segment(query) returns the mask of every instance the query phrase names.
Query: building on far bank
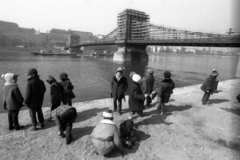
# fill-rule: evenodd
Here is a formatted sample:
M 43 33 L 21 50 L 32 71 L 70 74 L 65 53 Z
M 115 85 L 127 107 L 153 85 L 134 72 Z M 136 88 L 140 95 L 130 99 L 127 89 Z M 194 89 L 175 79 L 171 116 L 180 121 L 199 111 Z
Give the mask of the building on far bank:
M 17 23 L 2 21 L 0 21 L 0 32 L 11 31 L 13 31 L 18 32 L 18 28 L 19 28 Z
M 19 27 L 18 30 L 19 32 L 26 33 L 31 33 L 35 34 L 36 32 L 37 31 L 33 28 L 25 28 Z

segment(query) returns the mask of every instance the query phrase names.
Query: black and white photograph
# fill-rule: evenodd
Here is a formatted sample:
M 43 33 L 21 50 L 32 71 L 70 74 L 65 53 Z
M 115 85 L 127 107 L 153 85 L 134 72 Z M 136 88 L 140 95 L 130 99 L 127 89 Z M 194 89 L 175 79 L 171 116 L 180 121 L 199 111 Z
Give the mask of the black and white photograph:
M 0 83 L 1 87 L 0 100 L 0 160 L 132 160 L 240 160 L 240 154 L 240 0 L 0 0 Z

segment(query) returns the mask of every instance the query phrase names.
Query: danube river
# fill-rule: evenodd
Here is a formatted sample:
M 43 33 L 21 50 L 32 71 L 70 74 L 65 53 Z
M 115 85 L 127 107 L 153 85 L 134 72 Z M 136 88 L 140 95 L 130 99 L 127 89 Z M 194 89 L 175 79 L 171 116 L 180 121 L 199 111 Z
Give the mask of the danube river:
M 47 89 L 44 101 L 44 107 L 51 106 L 50 101 L 50 97 L 49 84 L 45 82 L 49 74 L 51 75 L 60 82 L 59 76 L 61 72 L 66 72 L 74 86 L 74 91 L 76 97 L 73 102 L 87 101 L 92 100 L 106 98 L 110 97 L 110 88 L 111 80 L 117 68 L 121 66 L 126 68 L 124 75 L 128 78 L 129 73 L 133 70 L 143 76 L 148 68 L 153 68 L 156 79 L 155 87 L 157 87 L 163 79 L 163 72 L 168 69 L 172 74 L 172 78 L 175 82 L 177 87 L 179 87 L 196 84 L 203 83 L 206 78 L 210 75 L 212 69 L 214 68 L 218 70 L 220 74 L 218 78 L 221 80 L 231 79 L 235 78 L 237 68 L 239 60 L 239 57 L 221 56 L 214 56 L 174 55 L 149 55 L 149 62 L 130 62 L 116 63 L 112 61 L 112 57 L 97 57 L 85 56 L 77 57 L 39 56 L 34 56 L 27 52 L 17 52 L 15 51 L 9 52 L 0 51 L 0 74 L 11 72 L 19 74 L 19 79 L 18 84 L 24 98 L 27 81 L 27 76 L 25 75 L 29 68 L 35 68 L 38 70 L 40 77 L 45 83 Z M 0 83 L 3 88 L 4 85 L 4 80 L 0 77 Z M 0 108 L 0 113 L 4 112 L 3 109 L 3 104 Z M 0 104 L 2 104 L 2 98 L 0 98 Z

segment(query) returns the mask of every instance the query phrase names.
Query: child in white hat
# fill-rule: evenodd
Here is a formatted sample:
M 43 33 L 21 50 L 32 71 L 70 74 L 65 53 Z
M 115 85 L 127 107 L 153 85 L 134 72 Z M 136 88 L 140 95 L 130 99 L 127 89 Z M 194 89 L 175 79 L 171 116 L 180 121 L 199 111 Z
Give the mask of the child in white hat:
M 20 109 L 23 105 L 23 100 L 24 100 L 20 91 L 17 84 L 18 79 L 18 75 L 17 75 L 13 73 L 5 73 L 7 74 L 2 74 L 1 78 L 2 77 L 5 81 L 5 84 L 3 90 L 3 97 L 4 109 L 7 110 L 8 110 L 8 114 L 9 130 L 14 130 L 12 129 L 18 130 L 23 128 L 24 127 L 19 125 L 18 116 Z

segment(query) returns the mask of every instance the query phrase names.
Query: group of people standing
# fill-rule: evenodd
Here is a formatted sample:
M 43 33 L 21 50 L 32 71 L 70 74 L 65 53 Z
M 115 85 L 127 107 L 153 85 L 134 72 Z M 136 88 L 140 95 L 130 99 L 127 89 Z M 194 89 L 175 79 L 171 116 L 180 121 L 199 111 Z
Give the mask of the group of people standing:
M 94 129 L 91 135 L 92 137 L 92 141 L 96 154 L 99 154 L 108 157 L 112 154 L 118 151 L 123 155 L 123 146 L 131 148 L 137 140 L 137 137 L 133 133 L 133 125 L 132 117 L 122 122 L 118 128 L 113 120 L 114 116 L 113 112 L 117 111 L 121 116 L 122 112 L 122 99 L 124 99 L 126 90 L 129 89 L 129 99 L 128 104 L 132 115 L 136 113 L 141 116 L 143 115 L 143 110 L 150 105 L 153 99 L 157 96 L 157 109 L 161 115 L 164 113 L 164 109 L 165 103 L 168 103 L 171 95 L 175 86 L 175 84 L 171 78 L 171 73 L 168 71 L 163 72 L 164 78 L 159 86 L 154 90 L 154 85 L 155 79 L 153 73 L 155 72 L 151 69 L 147 69 L 147 74 L 145 78 L 143 78 L 135 72 L 130 72 L 129 76 L 130 80 L 129 84 L 123 74 L 124 68 L 120 67 L 117 70 L 112 80 L 111 85 L 112 92 L 111 95 L 113 99 L 113 110 L 108 110 L 103 112 L 103 119 Z M 202 99 L 202 105 L 209 103 L 210 94 L 213 94 L 216 89 L 218 81 L 216 79 L 219 74 L 216 69 L 213 69 L 212 73 L 206 80 L 200 88 L 204 91 L 204 95 Z
M 122 114 L 122 101 L 125 97 L 125 93 L 128 88 L 129 90 L 129 100 L 128 102 L 131 113 L 133 115 L 136 113 L 140 115 L 141 117 L 143 114 L 143 110 L 151 104 L 153 98 L 154 99 L 157 95 L 159 103 L 159 107 L 158 108 L 160 113 L 163 114 L 163 110 L 164 104 L 168 102 L 174 88 L 175 88 L 175 84 L 171 78 L 171 74 L 169 71 L 165 71 L 164 74 L 164 79 L 160 85 L 154 90 L 155 77 L 154 76 L 154 70 L 152 69 L 148 69 L 146 73 L 146 77 L 141 77 L 140 75 L 133 71 L 129 73 L 130 82 L 128 83 L 127 79 L 123 76 L 124 69 L 123 67 L 119 67 L 116 71 L 116 72 L 112 79 L 111 84 L 111 96 L 113 99 L 113 111 L 116 112 L 117 110 L 120 115 Z M 144 103 L 146 104 L 144 107 Z
M 137 139 L 133 134 L 133 124 L 132 117 L 122 123 L 121 124 L 119 130 L 113 120 L 113 113 L 117 111 L 120 116 L 122 113 L 122 100 L 125 99 L 125 94 L 128 88 L 129 90 L 129 97 L 128 104 L 131 115 L 136 115 L 143 116 L 143 110 L 151 104 L 153 99 L 157 96 L 157 109 L 160 114 L 164 114 L 164 109 L 165 103 L 168 103 L 171 95 L 175 86 L 175 84 L 171 78 L 171 74 L 168 70 L 163 73 L 164 78 L 158 87 L 154 88 L 155 78 L 153 69 L 148 69 L 144 78 L 135 72 L 133 71 L 129 73 L 130 83 L 124 75 L 125 67 L 119 67 L 112 79 L 111 84 L 111 96 L 113 99 L 113 110 L 108 110 L 103 112 L 104 119 L 96 126 L 91 134 L 93 145 L 97 154 L 108 155 L 115 149 L 119 150 L 121 153 L 123 150 L 123 146 L 131 147 Z M 9 130 L 18 130 L 25 127 L 19 124 L 18 119 L 19 110 L 24 106 L 28 106 L 32 124 L 32 130 L 36 132 L 38 121 L 40 125 L 40 128 L 44 128 L 44 117 L 42 111 L 42 106 L 46 89 L 44 83 L 40 78 L 36 69 L 32 68 L 26 73 L 28 82 L 27 84 L 25 97 L 24 99 L 17 85 L 18 75 L 11 73 L 2 74 L 2 78 L 6 81 L 3 90 L 3 99 L 4 107 L 8 112 Z M 77 112 L 76 108 L 72 107 L 72 99 L 76 97 L 73 91 L 74 87 L 70 81 L 66 73 L 61 73 L 59 77 L 62 81 L 58 82 L 53 76 L 49 75 L 47 81 L 50 85 L 51 105 L 51 112 L 49 120 L 53 119 L 58 126 L 59 130 L 58 134 L 63 138 L 66 138 L 66 144 L 70 144 L 73 139 L 71 132 L 73 123 L 77 117 Z M 201 88 L 204 92 L 204 95 L 202 99 L 202 104 L 205 105 L 208 101 L 210 96 L 214 91 L 216 87 L 216 78 L 220 74 L 214 69 Z
M 44 122 L 44 118 L 42 110 L 42 105 L 44 100 L 44 96 L 46 89 L 44 82 L 41 80 L 37 70 L 34 68 L 30 68 L 26 74 L 27 78 L 27 82 L 25 98 L 24 99 L 22 95 L 17 83 L 18 79 L 18 75 L 13 73 L 6 73 L 1 76 L 5 81 L 3 92 L 3 101 L 4 109 L 8 110 L 8 114 L 9 130 L 13 130 L 13 129 L 17 130 L 25 128 L 19 124 L 18 117 L 20 109 L 24 106 L 28 107 L 30 116 L 32 123 L 32 131 L 36 131 L 39 127 L 41 129 L 45 127 Z M 61 73 L 60 76 L 61 81 L 58 83 L 55 78 L 49 75 L 47 82 L 50 84 L 50 88 L 51 102 L 52 103 L 51 110 L 54 114 L 54 119 L 59 122 L 59 126 L 60 135 L 64 137 L 63 131 L 66 130 L 68 125 L 70 126 L 70 131 L 66 134 L 70 134 L 66 137 L 67 143 L 71 143 L 72 139 L 71 134 L 70 136 L 71 131 L 71 127 L 72 123 L 76 118 L 77 113 L 75 107 L 75 113 L 71 108 L 72 103 L 71 99 L 76 98 L 72 90 L 74 88 L 68 77 L 67 73 Z M 58 107 L 61 105 L 61 101 L 65 105 L 70 107 Z M 61 115 L 59 113 L 61 109 Z

